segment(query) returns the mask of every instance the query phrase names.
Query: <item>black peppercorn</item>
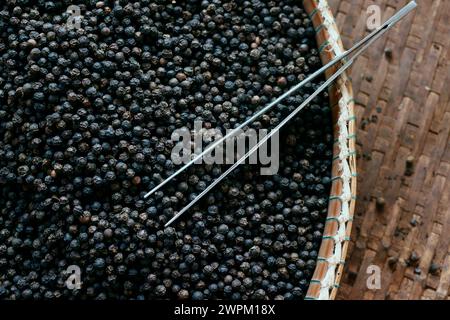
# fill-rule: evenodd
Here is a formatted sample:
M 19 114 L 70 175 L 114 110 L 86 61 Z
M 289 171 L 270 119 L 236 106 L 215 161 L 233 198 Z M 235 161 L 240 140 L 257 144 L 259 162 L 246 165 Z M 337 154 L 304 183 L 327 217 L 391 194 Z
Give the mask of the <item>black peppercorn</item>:
M 331 113 L 326 92 L 316 98 L 313 104 L 280 133 L 280 165 L 276 176 L 260 176 L 258 166 L 242 166 L 170 229 L 163 225 L 191 199 L 206 188 L 225 169 L 218 165 L 196 165 L 148 199 L 141 197 L 177 169 L 171 157 L 173 131 L 181 126 L 191 130 L 194 120 L 202 120 L 205 128 L 231 129 L 321 66 L 312 25 L 301 5 L 292 1 L 270 2 L 183 1 L 172 4 L 142 0 L 122 1 L 112 4 L 101 1 L 81 1 L 83 16 L 80 29 L 66 27 L 68 16 L 59 2 L 8 1 L 0 5 L 1 15 L 8 17 L 0 26 L 6 36 L 0 46 L 0 60 L 4 59 L 4 67 L 0 72 L 0 185 L 0 244 L 0 274 L 3 275 L 0 297 L 5 299 L 66 298 L 97 299 L 145 299 L 149 298 L 208 299 L 301 299 L 314 269 L 318 247 L 322 237 L 330 180 L 332 133 Z M 255 129 L 271 129 L 321 83 L 319 79 L 295 94 L 250 126 Z M 83 276 L 83 289 L 73 291 L 62 289 L 66 267 L 71 264 L 79 265 Z

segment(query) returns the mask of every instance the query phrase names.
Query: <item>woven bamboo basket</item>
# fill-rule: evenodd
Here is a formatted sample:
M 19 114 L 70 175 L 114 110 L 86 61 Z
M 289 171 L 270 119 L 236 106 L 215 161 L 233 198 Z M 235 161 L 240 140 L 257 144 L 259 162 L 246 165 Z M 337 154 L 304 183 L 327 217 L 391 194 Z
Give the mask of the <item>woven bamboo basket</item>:
M 356 198 L 356 173 L 355 134 L 356 128 L 355 124 L 354 103 L 351 83 L 346 73 L 343 73 L 329 90 L 330 102 L 333 117 L 335 142 L 333 150 L 332 181 L 328 211 L 322 241 L 319 252 L 316 268 L 310 283 L 306 298 L 312 300 L 326 300 L 335 298 L 342 273 L 351 230 Z M 344 51 L 339 32 L 332 13 L 326 0 L 303 0 L 303 4 L 312 22 L 316 32 L 316 39 L 319 47 L 322 63 L 325 64 Z M 327 70 L 325 75 L 327 78 L 339 68 L 340 63 Z

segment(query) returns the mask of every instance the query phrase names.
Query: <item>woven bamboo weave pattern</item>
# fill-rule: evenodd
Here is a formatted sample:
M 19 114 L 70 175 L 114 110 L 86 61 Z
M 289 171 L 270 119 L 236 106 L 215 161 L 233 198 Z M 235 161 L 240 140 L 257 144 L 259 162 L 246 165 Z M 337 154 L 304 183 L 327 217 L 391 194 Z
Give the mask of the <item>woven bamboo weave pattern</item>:
M 337 298 L 344 299 L 449 299 L 450 273 L 450 153 L 450 0 L 420 0 L 416 11 L 401 22 L 383 38 L 379 40 L 355 62 L 350 73 L 355 94 L 355 112 L 357 116 L 358 186 L 358 197 L 348 254 Z M 368 6 L 375 4 L 380 6 L 383 21 L 407 3 L 407 0 L 390 1 L 384 0 L 329 0 L 329 5 L 334 13 L 341 37 L 346 48 L 366 34 L 366 11 Z M 381 288 L 377 290 L 367 289 L 367 269 L 371 264 L 381 268 Z

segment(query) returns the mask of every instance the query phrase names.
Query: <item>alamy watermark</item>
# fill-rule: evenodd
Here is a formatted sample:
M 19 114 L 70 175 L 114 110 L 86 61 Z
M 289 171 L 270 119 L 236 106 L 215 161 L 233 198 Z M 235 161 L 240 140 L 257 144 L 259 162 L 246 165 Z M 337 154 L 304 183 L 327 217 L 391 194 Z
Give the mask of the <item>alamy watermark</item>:
M 178 165 L 183 163 L 187 163 L 203 152 L 204 143 L 208 144 L 205 150 L 211 145 L 212 150 L 208 151 L 204 156 L 195 161 L 196 164 L 233 164 L 244 156 L 246 152 L 259 144 L 268 134 L 268 129 L 259 129 L 257 132 L 255 129 L 241 130 L 237 130 L 234 134 L 212 148 L 212 145 L 224 136 L 220 130 L 216 128 L 212 128 L 208 129 L 204 128 L 201 121 L 194 121 L 194 131 L 192 131 L 185 127 L 177 129 L 173 132 L 171 137 L 174 142 L 177 142 L 171 152 L 171 159 L 174 164 Z M 253 164 L 259 164 L 266 167 L 261 167 L 260 171 L 261 175 L 273 175 L 277 173 L 279 168 L 279 135 L 277 131 L 266 141 L 260 144 L 259 148 L 249 156 L 246 163 Z M 233 130 L 228 128 L 226 135 Z
M 367 7 L 366 13 L 367 17 L 366 24 L 368 30 L 372 31 L 381 26 L 381 10 L 380 6 L 376 5 L 371 5 Z
M 81 270 L 79 266 L 75 265 L 70 265 L 67 269 L 66 271 L 69 275 L 65 283 L 66 283 L 66 287 L 70 290 L 77 290 L 81 289 L 81 283 L 82 285 L 81 278 Z
M 369 265 L 366 270 L 366 273 L 369 275 L 366 281 L 366 285 L 369 290 L 377 290 L 381 289 L 381 269 L 379 266 L 375 265 Z
M 66 26 L 70 29 L 80 29 L 81 27 L 81 21 L 83 17 L 81 14 L 81 10 L 79 6 L 75 5 L 71 5 L 67 8 L 66 12 L 70 15 L 67 20 Z

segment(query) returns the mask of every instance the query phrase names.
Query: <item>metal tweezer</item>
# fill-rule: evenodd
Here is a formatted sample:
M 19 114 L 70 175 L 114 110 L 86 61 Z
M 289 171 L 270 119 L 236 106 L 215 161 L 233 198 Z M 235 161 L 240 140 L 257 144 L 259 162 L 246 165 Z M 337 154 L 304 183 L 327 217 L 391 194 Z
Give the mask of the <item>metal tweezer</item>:
M 204 190 L 198 195 L 186 206 L 168 221 L 165 225 L 166 228 L 177 219 L 213 188 L 238 166 L 242 163 L 287 123 L 291 119 L 295 116 L 320 93 L 353 64 L 354 60 L 359 56 L 375 41 L 379 38 L 413 10 L 417 7 L 416 1 L 411 1 L 385 22 L 364 38 L 358 42 L 352 47 L 330 61 L 312 74 L 274 100 L 230 132 L 210 145 L 202 152 L 196 156 L 170 176 L 150 191 L 144 197 L 146 198 L 158 190 L 201 158 L 229 138 L 235 135 L 241 129 L 254 121 L 259 117 L 264 114 L 284 99 L 300 88 L 320 75 L 325 71 L 342 60 L 346 62 L 333 74 L 313 93 L 298 107 L 291 113 L 273 129 L 250 150 L 214 181 Z M 348 57 L 353 54 L 354 53 L 353 57 Z M 349 58 L 347 61 L 343 59 Z

